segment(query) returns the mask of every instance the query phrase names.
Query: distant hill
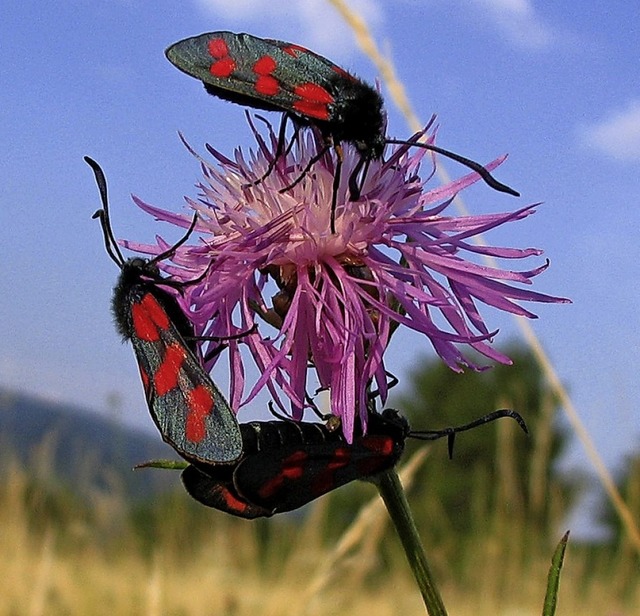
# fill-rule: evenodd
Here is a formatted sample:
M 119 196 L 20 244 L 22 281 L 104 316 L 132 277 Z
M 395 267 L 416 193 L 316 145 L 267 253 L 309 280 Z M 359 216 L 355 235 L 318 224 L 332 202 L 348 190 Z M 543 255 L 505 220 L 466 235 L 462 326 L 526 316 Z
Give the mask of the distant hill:
M 17 460 L 29 469 L 48 479 L 62 482 L 81 494 L 89 494 L 96 490 L 108 490 L 121 491 L 126 498 L 143 499 L 179 486 L 179 473 L 166 470 L 144 469 L 133 471 L 135 465 L 146 460 L 162 458 L 178 458 L 172 449 L 157 437 L 122 425 L 87 410 L 0 388 L 0 474 L 4 472 L 11 460 Z

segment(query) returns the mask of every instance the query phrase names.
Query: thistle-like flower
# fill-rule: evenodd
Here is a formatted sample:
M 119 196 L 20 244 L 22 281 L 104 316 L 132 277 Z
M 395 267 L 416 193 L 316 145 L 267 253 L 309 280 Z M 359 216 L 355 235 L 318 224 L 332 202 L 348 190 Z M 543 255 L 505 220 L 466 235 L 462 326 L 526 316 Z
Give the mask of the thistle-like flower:
M 290 151 L 274 160 L 278 139 L 270 128 L 267 140 L 251 125 L 259 146 L 247 159 L 239 149 L 233 161 L 207 145 L 215 163 L 199 158 L 204 176 L 198 200 L 186 199 L 198 215 L 196 231 L 201 237 L 200 244 L 180 247 L 165 271 L 186 283 L 179 301 L 201 336 L 229 336 L 244 331 L 246 336 L 228 341 L 232 408 L 238 409 L 266 386 L 282 409 L 282 392 L 290 399 L 290 416 L 299 420 L 307 403 L 308 373 L 313 368 L 320 386 L 330 391 L 331 413 L 339 417 L 348 440 L 352 437 L 357 416 L 365 427 L 371 390 L 376 389 L 384 403 L 388 389 L 384 355 L 393 331 L 401 324 L 427 336 L 439 356 L 453 370 L 481 368 L 465 357 L 459 347 L 466 345 L 495 362 L 510 362 L 490 345 L 493 336 L 477 308 L 478 302 L 518 315 L 534 317 L 520 302 L 567 302 L 523 288 L 548 265 L 522 271 L 493 268 L 469 259 L 484 255 L 509 260 L 541 255 L 541 250 L 481 246 L 470 243 L 471 238 L 508 222 L 521 220 L 534 212 L 534 204 L 509 213 L 459 217 L 445 213 L 455 195 L 481 178 L 474 172 L 446 185 L 427 189 L 436 166 L 432 165 L 426 180 L 417 175 L 428 151 L 406 145 L 390 147 L 384 161 L 370 161 L 359 200 L 349 201 L 348 179 L 359 155 L 347 145 L 337 195 L 335 234 L 329 230 L 336 161 L 330 150 L 305 173 L 309 163 L 326 144 L 311 128 L 301 132 Z M 137 205 L 157 218 L 187 228 L 193 218 L 163 211 L 135 198 Z M 245 373 L 241 345 L 247 345 L 261 375 L 245 396 Z M 124 242 L 127 247 L 152 255 L 169 247 L 160 239 L 156 247 Z M 205 352 L 206 367 L 210 370 L 221 355 Z M 502 157 L 486 167 L 490 171 L 502 163 Z M 429 126 L 413 140 L 427 134 Z

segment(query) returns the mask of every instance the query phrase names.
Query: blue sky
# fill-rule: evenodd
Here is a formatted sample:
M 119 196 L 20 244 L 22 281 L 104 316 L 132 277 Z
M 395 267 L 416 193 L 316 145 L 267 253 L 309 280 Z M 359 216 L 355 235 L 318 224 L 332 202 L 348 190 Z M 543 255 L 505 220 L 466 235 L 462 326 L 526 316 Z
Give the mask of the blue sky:
M 180 73 L 165 60 L 163 50 L 171 42 L 206 31 L 226 29 L 292 41 L 314 49 L 373 83 L 377 71 L 357 48 L 352 35 L 333 8 L 322 0 L 218 1 L 77 0 L 59 3 L 23 2 L 4 10 L 0 30 L 3 61 L 0 70 L 0 137 L 5 145 L 0 186 L 0 246 L 5 291 L 0 299 L 0 384 L 104 410 L 111 391 L 120 394 L 123 419 L 152 429 L 130 348 L 119 342 L 110 320 L 109 299 L 118 269 L 105 255 L 98 225 L 90 217 L 99 204 L 91 172 L 81 159 L 88 153 L 104 166 L 110 186 L 114 225 L 119 236 L 144 241 L 165 230 L 133 206 L 131 192 L 158 206 L 180 211 L 184 195 L 194 195 L 199 169 L 177 138 L 179 129 L 196 148 L 209 141 L 222 151 L 252 144 L 240 108 L 206 96 L 198 82 Z M 640 225 L 640 12 L 626 1 L 565 3 L 524 0 L 362 0 L 357 2 L 381 45 L 392 56 L 414 106 L 422 120 L 437 112 L 440 124 L 439 145 L 485 162 L 507 151 L 511 155 L 495 176 L 522 192 L 519 200 L 477 186 L 467 193 L 466 204 L 474 212 L 501 211 L 539 200 L 545 203 L 533 218 L 490 234 L 491 244 L 543 247 L 552 267 L 536 280 L 536 290 L 573 298 L 572 306 L 530 306 L 540 317 L 533 325 L 569 389 L 583 419 L 608 464 L 613 467 L 639 443 L 640 353 L 639 235 Z M 421 357 L 431 355 L 430 347 L 414 344 L 416 356 L 393 350 L 393 370 L 401 377 Z M 500 328 L 503 343 L 518 334 L 510 320 L 487 309 L 488 324 Z M 409 136 L 403 120 L 389 102 L 390 135 Z M 571 450 L 570 464 L 588 468 L 579 444 Z M 446 161 L 447 172 L 455 176 L 465 171 Z

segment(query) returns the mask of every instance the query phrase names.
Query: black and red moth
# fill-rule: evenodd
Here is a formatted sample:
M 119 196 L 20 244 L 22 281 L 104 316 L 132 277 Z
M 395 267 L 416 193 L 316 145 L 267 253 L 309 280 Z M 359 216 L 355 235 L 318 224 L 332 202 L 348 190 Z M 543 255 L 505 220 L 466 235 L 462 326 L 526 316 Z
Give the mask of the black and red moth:
M 385 143 L 403 144 L 408 142 L 385 138 L 385 119 L 383 99 L 377 90 L 327 59 L 299 45 L 272 39 L 264 39 L 245 33 L 220 31 L 203 34 L 182 40 L 168 47 L 165 53 L 170 62 L 183 72 L 202 81 L 207 92 L 222 99 L 257 109 L 283 112 L 297 124 L 317 126 L 328 145 L 339 146 L 342 141 L 354 145 L 361 157 L 348 180 L 352 199 L 357 199 L 360 191 L 357 179 L 361 170 L 369 160 L 382 158 Z M 412 141 L 412 145 L 428 149 L 458 162 L 477 172 L 490 187 L 519 197 L 515 190 L 499 182 L 477 162 L 436 146 Z M 332 223 L 342 155 L 338 149 L 338 166 L 335 179 L 332 209 Z M 283 152 L 284 123 L 278 145 L 278 154 Z M 323 154 L 324 149 L 312 163 Z
M 205 505 L 233 515 L 249 519 L 269 516 L 296 509 L 325 494 L 352 481 L 369 478 L 393 467 L 399 459 L 410 431 L 407 421 L 393 409 L 387 409 L 381 414 L 371 413 L 366 435 L 355 437 L 352 443 L 346 443 L 341 429 L 333 429 L 325 424 L 287 421 L 252 422 L 240 425 L 243 442 L 243 453 L 239 460 L 231 465 L 216 465 L 194 462 L 183 471 L 181 478 L 187 492 L 196 500 Z
M 243 442 L 243 453 L 239 460 L 230 465 L 216 465 L 194 462 L 182 472 L 182 481 L 188 493 L 202 504 L 236 516 L 251 519 L 294 510 L 331 491 L 355 480 L 366 480 L 395 466 L 403 452 L 408 436 L 426 441 L 448 436 L 450 457 L 456 434 L 503 417 L 513 417 L 526 433 L 526 425 L 519 414 L 510 410 L 499 410 L 459 427 L 435 431 L 414 432 L 410 430 L 407 420 L 394 409 L 386 409 L 380 414 L 370 412 L 366 434 L 355 437 L 352 443 L 347 443 L 341 430 L 332 425 L 286 421 L 253 422 L 240 425 Z
M 342 142 L 352 143 L 366 158 L 380 158 L 385 145 L 384 130 L 383 102 L 379 93 L 373 88 L 322 56 L 300 46 L 279 40 L 258 38 L 249 34 L 221 31 L 208 33 L 182 40 L 170 46 L 165 53 L 170 62 L 187 74 L 201 80 L 207 92 L 222 99 L 254 108 L 291 114 L 300 125 L 316 125 L 327 140 L 335 144 Z
M 112 232 L 109 216 L 106 179 L 100 166 L 88 156 L 84 158 L 94 172 L 103 207 L 93 215 L 101 221 L 107 253 L 121 270 L 112 299 L 112 310 L 117 329 L 124 339 L 131 341 L 139 369 L 149 410 L 164 440 L 181 455 L 192 462 L 229 463 L 237 461 L 242 452 L 242 434 L 234 413 L 203 367 L 199 359 L 192 326 L 174 297 L 162 287 L 174 287 L 181 286 L 161 276 L 156 263 L 171 256 L 179 246 L 186 241 L 195 224 L 195 220 L 185 237 L 168 250 L 149 260 L 141 258 L 124 259 Z

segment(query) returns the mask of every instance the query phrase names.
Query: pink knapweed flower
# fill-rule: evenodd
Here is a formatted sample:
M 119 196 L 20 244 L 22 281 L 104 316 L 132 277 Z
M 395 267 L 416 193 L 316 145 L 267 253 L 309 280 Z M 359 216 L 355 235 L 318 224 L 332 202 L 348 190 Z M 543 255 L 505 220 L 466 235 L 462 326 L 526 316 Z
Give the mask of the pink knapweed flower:
M 204 176 L 198 200 L 186 199 L 199 216 L 196 228 L 201 243 L 181 246 L 165 270 L 177 279 L 187 282 L 180 300 L 198 332 L 205 336 L 226 336 L 244 331 L 247 335 L 228 342 L 232 407 L 238 409 L 266 386 L 282 409 L 281 393 L 289 397 L 292 418 L 301 419 L 307 398 L 309 369 L 314 369 L 320 387 L 330 389 L 331 412 L 340 418 L 346 437 L 351 438 L 358 415 L 365 425 L 369 391 L 377 389 L 384 403 L 387 391 L 384 353 L 394 329 L 401 324 L 425 335 L 446 364 L 453 369 L 480 368 L 466 358 L 458 347 L 465 344 L 493 361 L 510 362 L 489 344 L 493 336 L 476 307 L 479 302 L 517 315 L 536 316 L 521 306 L 520 301 L 551 302 L 567 301 L 521 288 L 548 266 L 521 271 L 494 268 L 468 259 L 483 255 L 512 260 L 541 255 L 541 250 L 478 246 L 469 239 L 508 222 L 521 220 L 534 212 L 534 204 L 509 213 L 459 217 L 446 212 L 455 195 L 480 179 L 474 172 L 443 186 L 427 189 L 435 168 L 433 164 L 425 180 L 418 175 L 426 150 L 405 145 L 389 147 L 385 160 L 370 162 L 359 200 L 349 200 L 348 179 L 359 155 L 346 144 L 337 202 L 334 234 L 329 230 L 336 158 L 330 150 L 292 187 L 323 146 L 322 138 L 311 129 L 302 130 L 291 151 L 277 159 L 272 173 L 257 183 L 274 159 L 278 139 L 270 128 L 267 140 L 252 126 L 259 147 L 247 157 L 238 149 L 232 161 L 208 145 L 214 163 L 199 158 Z M 245 373 L 241 345 L 247 346 L 261 375 L 245 399 Z M 135 198 L 137 205 L 157 218 L 187 228 L 192 217 L 163 211 Z M 127 247 L 152 255 L 169 247 L 160 239 L 156 247 L 124 242 Z M 220 358 L 217 354 L 205 359 L 209 369 Z M 490 171 L 503 162 L 500 158 L 486 167 Z

